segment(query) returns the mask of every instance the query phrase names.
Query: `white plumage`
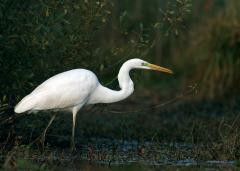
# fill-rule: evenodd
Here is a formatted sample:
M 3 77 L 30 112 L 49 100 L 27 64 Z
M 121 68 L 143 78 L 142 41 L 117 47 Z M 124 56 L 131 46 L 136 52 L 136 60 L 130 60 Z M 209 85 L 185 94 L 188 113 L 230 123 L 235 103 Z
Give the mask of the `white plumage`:
M 56 75 L 50 78 L 44 82 L 40 85 L 28 95 L 22 99 L 19 103 L 15 108 L 15 112 L 18 113 L 29 111 L 47 110 L 52 109 L 70 109 L 77 106 L 84 104 L 87 102 L 92 92 L 95 90 L 99 83 L 97 78 L 95 74 L 89 70 L 81 69 L 76 69 L 68 71 Z
M 84 69 L 76 69 L 64 72 L 56 75 L 50 78 L 41 84 L 28 95 L 23 98 L 16 106 L 14 110 L 17 113 L 29 112 L 33 111 L 46 110 L 71 110 L 73 115 L 72 140 L 72 149 L 74 149 L 74 137 L 75 125 L 76 117 L 77 113 L 83 105 L 89 104 L 102 103 L 111 103 L 119 101 L 124 99 L 128 97 L 134 90 L 134 85 L 129 75 L 130 70 L 135 68 L 138 69 L 149 69 L 156 70 L 168 73 L 172 73 L 172 71 L 168 69 L 155 65 L 149 63 L 140 59 L 132 59 L 125 62 L 122 66 L 119 72 L 118 77 L 119 85 L 121 90 L 117 91 L 109 89 L 101 85 L 98 80 L 95 74 L 91 71 Z M 44 131 L 43 138 L 44 143 L 46 131 L 56 116 L 54 115 L 50 121 L 47 127 Z

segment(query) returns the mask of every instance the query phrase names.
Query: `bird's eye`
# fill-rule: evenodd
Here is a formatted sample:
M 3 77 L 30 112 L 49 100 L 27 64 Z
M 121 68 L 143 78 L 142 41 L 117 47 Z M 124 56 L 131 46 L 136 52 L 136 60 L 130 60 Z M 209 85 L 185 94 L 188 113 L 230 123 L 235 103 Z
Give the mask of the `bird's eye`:
M 143 66 L 146 64 L 143 62 L 140 64 Z

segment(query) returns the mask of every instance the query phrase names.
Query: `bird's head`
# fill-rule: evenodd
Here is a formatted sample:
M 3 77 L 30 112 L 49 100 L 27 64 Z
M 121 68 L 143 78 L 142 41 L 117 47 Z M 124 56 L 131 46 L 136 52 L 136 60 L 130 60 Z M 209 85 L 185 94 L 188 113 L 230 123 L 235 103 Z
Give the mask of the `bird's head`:
M 136 59 L 132 59 L 128 61 L 132 64 L 131 65 L 133 68 L 142 69 L 154 70 L 170 74 L 173 74 L 173 71 L 169 69 L 153 64 L 152 64 L 141 59 L 135 58 Z

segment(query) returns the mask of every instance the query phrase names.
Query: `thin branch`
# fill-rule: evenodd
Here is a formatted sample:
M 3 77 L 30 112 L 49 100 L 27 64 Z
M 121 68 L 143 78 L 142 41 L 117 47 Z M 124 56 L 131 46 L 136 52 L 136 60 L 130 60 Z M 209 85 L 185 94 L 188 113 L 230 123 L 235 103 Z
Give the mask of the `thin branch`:
M 145 112 L 150 110 L 157 109 L 164 107 L 177 101 L 183 98 L 184 98 L 189 95 L 194 94 L 192 93 L 196 94 L 197 90 L 197 86 L 196 84 L 192 86 L 189 86 L 189 89 L 186 91 L 180 94 L 175 97 L 168 100 L 162 103 L 154 105 L 147 107 L 142 108 L 137 110 L 129 111 L 122 111 L 110 110 L 108 111 L 115 114 L 119 114 L 134 113 Z

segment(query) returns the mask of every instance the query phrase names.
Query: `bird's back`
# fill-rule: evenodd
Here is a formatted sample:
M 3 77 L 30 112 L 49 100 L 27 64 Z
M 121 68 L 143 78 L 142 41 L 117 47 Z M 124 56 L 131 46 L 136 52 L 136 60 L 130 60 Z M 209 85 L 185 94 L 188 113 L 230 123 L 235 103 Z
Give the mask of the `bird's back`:
M 27 111 L 43 110 L 71 108 L 77 105 L 81 104 L 86 103 L 90 95 L 99 84 L 98 80 L 95 74 L 89 70 L 83 69 L 75 69 L 73 70 L 67 71 L 56 75 L 50 78 L 41 84 L 34 90 L 28 95 L 21 100 L 15 108 L 15 113 L 21 113 Z

